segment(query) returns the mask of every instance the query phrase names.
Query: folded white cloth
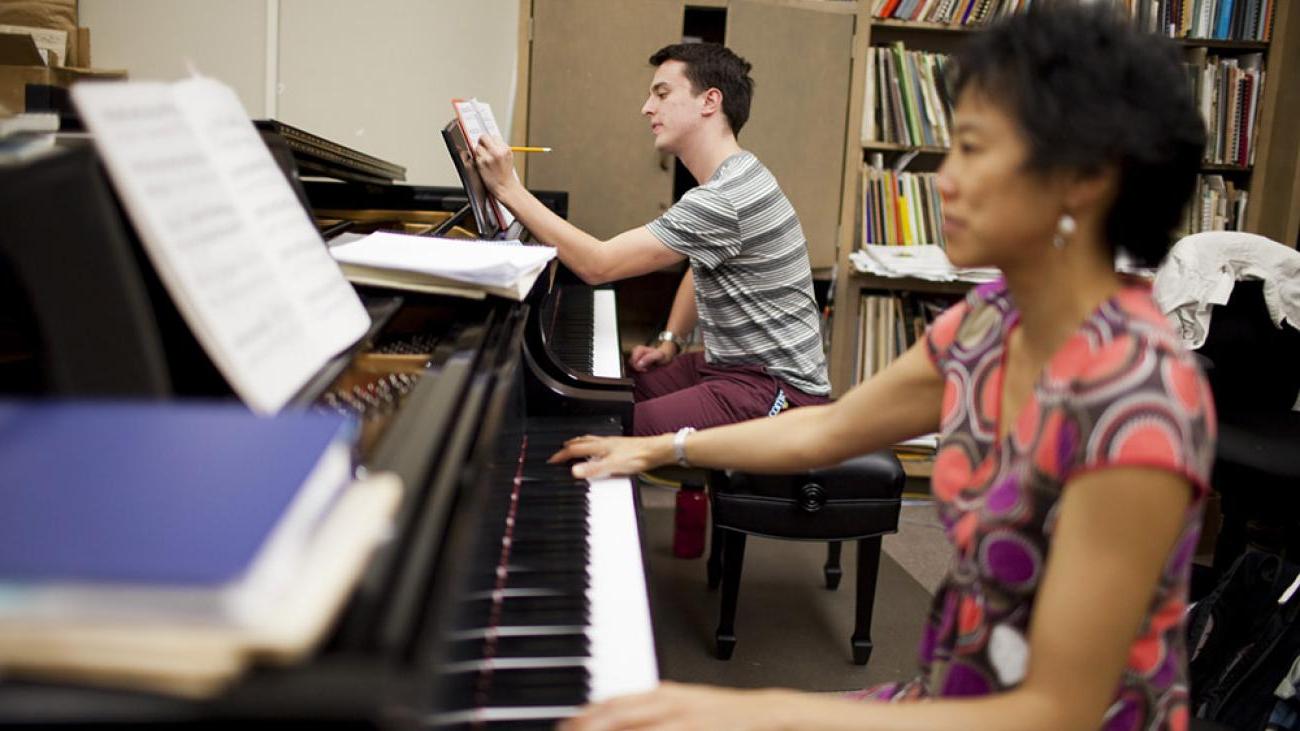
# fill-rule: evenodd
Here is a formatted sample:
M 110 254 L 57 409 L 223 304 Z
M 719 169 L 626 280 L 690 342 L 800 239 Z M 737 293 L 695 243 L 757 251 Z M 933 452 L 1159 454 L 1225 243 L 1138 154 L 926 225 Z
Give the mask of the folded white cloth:
M 1300 329 L 1300 252 L 1265 237 L 1242 232 L 1214 231 L 1187 236 L 1176 244 L 1156 274 L 1153 289 L 1153 297 L 1178 330 L 1186 347 L 1196 349 L 1204 345 L 1210 323 L 1211 305 L 1221 305 L 1227 302 L 1237 281 L 1247 279 L 1263 280 L 1263 295 L 1274 326 L 1282 327 L 1284 321 L 1290 326 Z

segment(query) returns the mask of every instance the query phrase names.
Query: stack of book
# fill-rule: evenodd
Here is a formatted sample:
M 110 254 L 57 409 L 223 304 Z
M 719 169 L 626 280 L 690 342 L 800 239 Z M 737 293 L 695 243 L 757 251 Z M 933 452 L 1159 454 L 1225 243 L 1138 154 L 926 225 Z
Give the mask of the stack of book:
M 1231 58 L 1208 57 L 1204 48 L 1192 50 L 1186 67 L 1190 86 L 1207 128 L 1207 145 L 1204 162 L 1245 167 L 1254 163 L 1257 122 L 1264 84 L 1263 54 L 1253 53 Z
M 948 57 L 943 54 L 906 50 L 901 42 L 888 47 L 873 47 L 868 49 L 862 137 L 864 143 L 877 142 L 913 146 L 948 147 L 951 142 L 950 122 L 952 114 L 952 101 L 948 96 L 942 77 L 949 65 Z
M 1198 177 L 1196 191 L 1184 215 L 1184 219 L 1177 234 L 1183 236 L 1204 231 L 1240 231 L 1244 229 L 1246 207 L 1248 202 L 1248 192 L 1220 175 L 1202 175 Z
M 873 9 L 873 18 L 915 22 L 924 22 L 958 26 L 983 24 L 1004 15 L 1020 11 L 1030 6 L 1034 0 L 876 0 Z
M 1124 0 L 1125 6 L 1138 25 L 1146 31 L 1172 37 L 1246 41 L 1269 41 L 1275 0 Z
M 940 295 L 923 295 L 907 292 L 866 292 L 860 298 L 859 330 L 856 375 L 860 383 L 882 370 L 925 336 L 925 331 L 935 318 L 951 305 L 954 298 Z
M 945 243 L 942 222 L 942 205 L 935 173 L 910 173 L 869 165 L 862 169 L 862 245 L 912 245 L 931 244 L 943 247 Z
M 400 496 L 400 481 L 388 475 L 357 483 L 352 480 L 351 421 L 327 413 L 292 413 L 260 418 L 236 403 L 9 402 L 0 406 L 0 598 L 0 670 L 7 675 L 198 697 L 213 695 L 238 678 L 256 660 L 289 663 L 310 652 L 323 638 L 388 528 Z

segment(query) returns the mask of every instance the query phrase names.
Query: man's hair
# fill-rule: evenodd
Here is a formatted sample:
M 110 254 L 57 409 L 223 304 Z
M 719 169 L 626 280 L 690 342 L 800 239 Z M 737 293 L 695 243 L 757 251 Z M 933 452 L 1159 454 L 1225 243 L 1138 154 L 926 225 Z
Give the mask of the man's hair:
M 734 135 L 738 135 L 748 119 L 755 81 L 749 75 L 751 64 L 724 46 L 714 43 L 681 43 L 666 46 L 654 53 L 649 59 L 650 64 L 657 67 L 670 60 L 681 61 L 685 66 L 685 74 L 690 82 L 692 95 L 698 95 L 711 88 L 716 88 L 722 93 L 724 114 Z
M 1028 169 L 1041 173 L 1072 170 L 1088 174 L 1114 164 L 1119 176 L 1117 195 L 1105 220 L 1105 237 L 1111 247 L 1125 252 L 1140 264 L 1155 265 L 1164 257 L 1194 186 L 1206 140 L 1204 126 L 1186 84 L 1179 50 L 1172 41 L 1140 32 L 1104 3 L 1058 2 L 1033 4 L 1027 12 L 1010 16 L 970 39 L 956 55 L 952 97 L 971 87 L 1010 113 L 1025 134 L 1029 149 Z

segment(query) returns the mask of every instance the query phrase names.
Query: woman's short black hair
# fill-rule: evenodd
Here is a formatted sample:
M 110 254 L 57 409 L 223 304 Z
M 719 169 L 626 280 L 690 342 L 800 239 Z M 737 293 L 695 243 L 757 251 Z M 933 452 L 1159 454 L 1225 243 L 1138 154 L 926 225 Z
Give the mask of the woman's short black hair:
M 1007 17 L 971 38 L 955 56 L 955 75 L 951 80 L 954 100 L 970 87 L 1009 111 L 1026 134 L 1030 150 L 1029 169 L 1039 173 L 1073 169 L 1088 174 L 1113 163 L 1119 171 L 1118 193 L 1104 225 L 1109 245 L 1129 255 L 1137 264 L 1154 266 L 1163 258 L 1195 185 L 1205 144 L 1205 128 L 1190 94 L 1180 50 L 1172 41 L 1140 32 L 1108 3 L 1059 0 L 1034 3 L 1027 11 Z

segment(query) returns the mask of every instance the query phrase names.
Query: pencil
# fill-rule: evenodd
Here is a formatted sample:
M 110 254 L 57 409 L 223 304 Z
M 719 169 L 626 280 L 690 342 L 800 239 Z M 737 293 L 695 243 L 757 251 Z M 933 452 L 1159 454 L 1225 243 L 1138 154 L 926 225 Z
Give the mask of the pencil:
M 532 153 L 537 153 L 550 152 L 552 148 L 548 147 L 526 146 L 511 146 L 510 149 L 515 152 Z

